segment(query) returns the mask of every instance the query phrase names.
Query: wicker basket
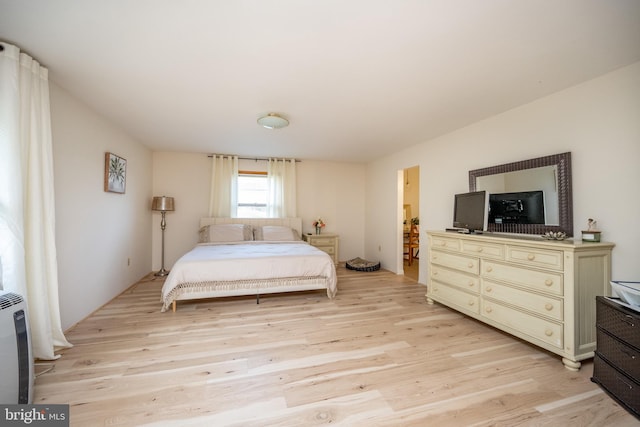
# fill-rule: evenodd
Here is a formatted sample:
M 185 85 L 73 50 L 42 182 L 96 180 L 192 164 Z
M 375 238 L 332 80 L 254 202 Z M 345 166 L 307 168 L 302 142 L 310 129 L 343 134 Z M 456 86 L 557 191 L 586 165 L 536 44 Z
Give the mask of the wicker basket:
M 597 327 L 597 350 L 601 358 L 606 359 L 607 361 L 632 378 L 640 378 L 640 351 L 620 341 L 603 330 Z
M 640 313 L 637 312 L 606 298 L 598 297 L 598 301 L 596 310 L 597 326 L 601 328 L 622 341 L 634 346 L 640 350 Z
M 636 417 L 640 419 L 640 385 L 613 367 L 596 352 L 594 359 L 594 372 L 591 380 L 599 385 L 615 400 Z

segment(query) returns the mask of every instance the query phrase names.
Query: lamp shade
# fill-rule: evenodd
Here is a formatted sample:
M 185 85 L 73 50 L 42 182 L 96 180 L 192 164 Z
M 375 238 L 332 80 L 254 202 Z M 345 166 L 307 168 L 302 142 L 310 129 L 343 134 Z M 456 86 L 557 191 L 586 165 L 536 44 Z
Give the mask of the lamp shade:
M 266 128 L 271 129 L 277 129 L 285 127 L 289 125 L 289 121 L 286 119 L 274 113 L 269 113 L 268 115 L 261 117 L 257 120 L 258 124 Z
M 174 211 L 174 197 L 159 196 L 161 197 L 154 197 L 152 203 L 152 210 L 159 211 Z

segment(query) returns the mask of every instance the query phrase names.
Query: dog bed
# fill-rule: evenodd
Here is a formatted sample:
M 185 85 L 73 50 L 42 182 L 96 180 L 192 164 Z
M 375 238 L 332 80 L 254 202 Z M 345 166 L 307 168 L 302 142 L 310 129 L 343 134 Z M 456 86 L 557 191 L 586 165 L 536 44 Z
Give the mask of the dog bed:
M 346 268 L 351 270 L 368 272 L 380 270 L 380 262 L 374 262 L 362 259 L 358 257 L 353 259 L 346 261 Z

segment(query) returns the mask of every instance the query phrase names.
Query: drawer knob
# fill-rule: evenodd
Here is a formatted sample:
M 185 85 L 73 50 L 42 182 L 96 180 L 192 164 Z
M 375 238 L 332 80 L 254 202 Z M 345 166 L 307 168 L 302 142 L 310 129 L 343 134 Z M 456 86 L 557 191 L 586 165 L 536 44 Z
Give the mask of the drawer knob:
M 478 247 L 477 250 L 477 252 L 483 252 L 483 248 L 482 247 Z
M 491 287 L 487 287 L 486 290 L 487 292 L 491 292 L 492 290 L 492 288 Z
M 486 272 L 492 272 L 492 270 L 493 270 L 491 266 L 489 266 L 486 268 Z
M 546 329 L 545 331 L 545 335 L 549 337 L 553 335 L 553 331 L 549 329 Z
M 475 265 L 471 262 L 468 263 L 468 268 L 473 268 L 474 266 Z
M 446 242 L 443 241 L 441 242 L 440 243 L 441 246 L 446 246 Z
M 546 279 L 545 282 L 544 282 L 546 286 L 550 286 L 554 284 L 552 283 L 554 283 L 552 279 Z
M 551 303 L 547 303 L 545 304 L 545 308 L 547 311 L 551 311 L 553 309 L 553 305 Z
M 471 279 L 468 283 L 469 286 L 472 287 L 474 286 L 474 283 Z
M 474 305 L 474 301 L 473 300 L 469 300 L 468 304 L 469 306 L 473 306 Z
M 438 274 L 437 270 L 436 272 L 435 270 L 432 274 L 433 276 L 437 276 Z
M 492 312 L 492 308 L 490 307 L 486 307 L 485 311 L 488 313 L 491 313 Z
M 529 261 L 533 261 L 535 259 L 535 255 L 533 254 L 528 254 L 527 258 Z
M 635 326 L 634 318 L 632 316 L 628 315 L 625 314 L 625 316 L 622 320 L 626 323 L 632 327 L 636 327 Z
M 620 351 L 628 356 L 633 360 L 637 359 L 636 358 L 636 355 L 632 353 L 628 350 L 625 348 L 620 348 Z

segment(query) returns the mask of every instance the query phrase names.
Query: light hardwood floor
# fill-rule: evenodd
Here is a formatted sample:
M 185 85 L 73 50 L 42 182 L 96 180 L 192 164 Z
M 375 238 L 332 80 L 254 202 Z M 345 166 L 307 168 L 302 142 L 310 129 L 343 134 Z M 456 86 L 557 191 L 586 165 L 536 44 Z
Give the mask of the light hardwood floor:
M 404 275 L 409 278 L 414 280 L 417 281 L 419 277 L 419 259 L 414 259 L 411 266 L 408 265 L 408 261 L 406 260 L 403 261 L 403 265 Z
M 330 301 L 322 291 L 263 296 L 258 306 L 253 297 L 229 298 L 178 304 L 177 313 L 160 313 L 160 282 L 150 275 L 66 333 L 74 348 L 65 350 L 49 372 L 42 373 L 36 380 L 35 403 L 70 403 L 71 426 L 225 426 L 307 426 L 328 424 L 354 426 L 631 426 L 640 424 L 590 381 L 592 362 L 586 362 L 578 373 L 565 369 L 559 358 L 437 304 L 429 306 L 424 299 L 425 288 L 409 278 L 384 271 L 365 273 L 340 268 L 338 297 Z

